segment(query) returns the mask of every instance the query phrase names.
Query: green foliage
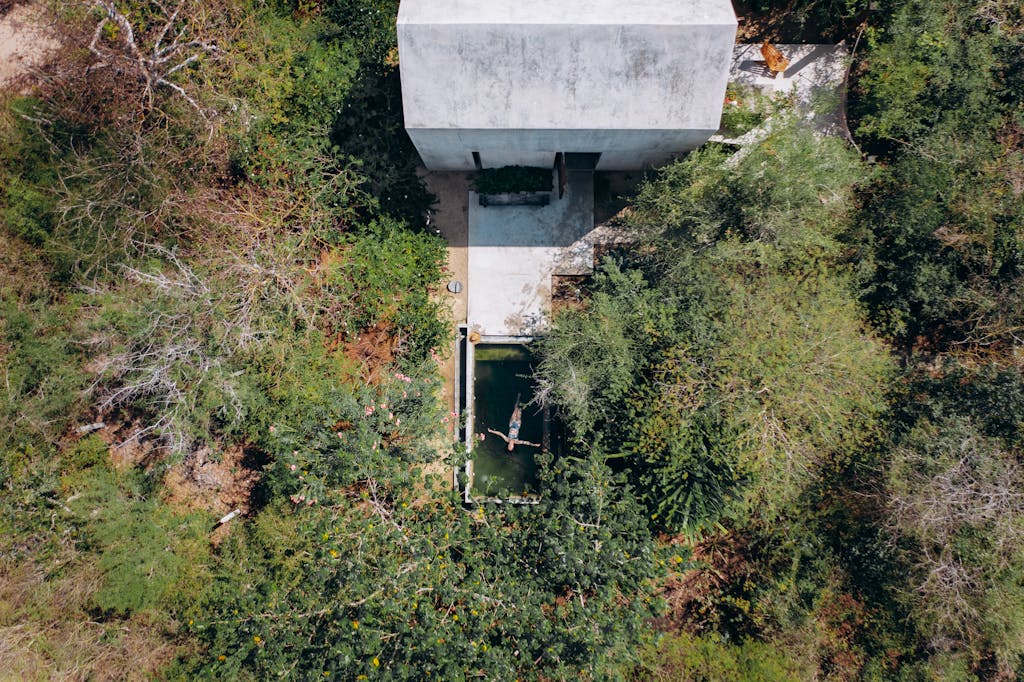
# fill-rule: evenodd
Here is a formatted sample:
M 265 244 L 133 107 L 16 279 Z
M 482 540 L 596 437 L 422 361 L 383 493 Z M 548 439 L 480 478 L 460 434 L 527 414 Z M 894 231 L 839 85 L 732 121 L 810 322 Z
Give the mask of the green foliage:
M 569 309 L 559 316 L 554 331 L 540 340 L 540 362 L 538 372 L 542 394 L 557 405 L 574 433 L 581 438 L 589 436 L 597 425 L 619 421 L 620 403 L 638 377 L 638 371 L 652 351 L 655 339 L 671 330 L 672 305 L 661 298 L 656 290 L 649 287 L 639 271 L 622 271 L 612 260 L 606 260 L 601 271 L 595 275 L 592 298 L 584 310 Z
M 718 410 L 692 403 L 693 396 L 680 389 L 696 377 L 683 375 L 679 365 L 670 360 L 654 370 L 653 382 L 636 391 L 629 399 L 629 419 L 626 424 L 621 449 L 631 456 L 630 464 L 640 499 L 647 504 L 653 526 L 697 532 L 723 518 L 742 485 L 735 457 L 735 435 L 723 421 Z M 666 391 L 660 388 L 667 385 L 677 389 Z
M 336 265 L 330 265 L 324 274 L 325 295 L 343 301 L 343 320 L 335 325 L 351 334 L 382 323 L 388 325 L 394 335 L 402 339 L 405 354 L 414 364 L 425 360 L 432 349 L 441 347 L 451 334 L 440 304 L 431 299 L 432 290 L 441 281 L 446 255 L 444 242 L 435 236 L 415 233 L 393 220 L 383 219 L 371 223 L 367 228 L 348 240 L 350 245 L 344 252 L 346 257 Z
M 0 449 L 0 552 L 2 570 L 11 570 L 19 563 L 33 559 L 50 560 L 60 553 L 66 538 L 73 537 L 75 530 L 64 515 L 57 511 L 61 507 L 60 462 L 53 448 L 35 449 L 31 446 L 19 448 L 5 446 Z
M 683 632 L 663 636 L 655 646 L 649 647 L 645 653 L 646 666 L 642 674 L 636 673 L 635 680 L 665 681 L 686 680 L 692 682 L 779 682 L 813 678 L 814 674 L 805 661 L 801 661 L 777 643 L 746 640 L 738 644 L 723 642 L 712 636 L 696 636 Z
M 281 183 L 307 184 L 315 191 L 344 195 L 346 191 L 330 184 L 343 170 L 325 165 L 330 149 L 328 133 L 355 78 L 359 63 L 355 47 L 348 43 L 320 40 L 329 27 L 324 21 L 299 21 L 267 13 L 253 30 L 252 41 L 246 40 L 237 59 L 236 76 L 231 83 L 258 109 L 250 114 L 253 121 L 244 128 L 233 157 L 233 173 L 265 185 Z M 324 197 L 325 202 L 338 201 L 340 197 Z
M 43 245 L 53 228 L 53 211 L 55 207 L 55 196 L 46 188 L 54 182 L 54 158 L 46 142 L 22 114 L 30 112 L 35 103 L 31 98 L 0 101 L 0 187 L 0 223 L 11 233 L 35 245 Z
M 540 192 L 551 191 L 552 185 L 553 171 L 549 168 L 514 166 L 484 169 L 478 172 L 475 179 L 475 188 L 477 192 L 485 194 L 493 194 L 511 192 Z
M 993 363 L 977 365 L 967 364 L 952 358 L 944 362 L 932 372 L 908 371 L 891 400 L 896 404 L 896 419 L 900 429 L 909 430 L 922 421 L 937 423 L 956 417 L 968 418 L 975 429 L 985 436 L 1000 439 L 1013 447 L 1021 447 L 1024 443 L 1024 378 L 1018 369 L 1002 367 Z
M 383 469 L 390 469 L 400 462 L 409 464 L 430 462 L 438 457 L 428 443 L 443 441 L 438 381 L 431 368 L 423 367 L 415 379 L 400 372 L 382 381 L 376 388 L 369 386 L 338 388 L 321 397 L 320 410 L 300 415 L 303 419 L 267 428 L 277 436 L 263 440 L 276 444 L 282 453 L 268 472 L 264 484 L 277 495 L 289 495 L 292 499 L 311 500 L 328 498 L 333 490 L 370 476 Z
M 76 346 L 73 325 L 68 321 L 74 313 L 71 305 L 53 305 L 41 297 L 22 303 L 9 294 L 0 297 L 0 372 L 3 378 L 0 394 L 0 449 L 56 442 L 81 405 L 81 393 L 87 386 L 81 367 L 81 350 Z
M 848 227 L 855 186 L 867 177 L 856 156 L 837 139 L 812 136 L 793 122 L 779 121 L 773 133 L 734 167 L 725 163 L 726 151 L 708 146 L 661 170 L 656 178 L 642 187 L 636 201 L 637 212 L 629 220 L 645 242 L 655 248 L 667 274 L 671 275 L 674 262 L 689 268 L 693 260 L 686 255 L 694 249 L 704 249 L 727 237 L 774 245 L 774 252 L 762 249 L 760 253 L 788 261 L 796 268 L 823 258 L 836 258 L 842 246 L 837 239 Z
M 652 611 L 645 595 L 660 562 L 633 504 L 601 465 L 575 465 L 549 471 L 544 505 L 539 508 L 483 508 L 471 513 L 440 499 L 418 500 L 413 480 L 388 467 L 386 477 L 371 477 L 343 490 L 329 489 L 312 504 L 301 502 L 267 508 L 244 534 L 231 537 L 223 552 L 223 571 L 195 619 L 195 632 L 209 643 L 209 654 L 192 662 L 189 674 L 208 678 L 247 675 L 262 678 L 284 669 L 302 677 L 338 674 L 410 678 L 464 679 L 477 674 L 497 679 L 577 676 L 600 678 L 613 662 L 629 660 L 642 638 L 641 620 Z M 328 457 L 310 463 L 309 475 L 323 476 Z
M 1010 342 L 1020 325 L 1021 230 L 1024 220 L 1019 179 L 1021 164 L 1019 99 L 1010 94 L 1019 90 L 1024 61 L 1024 21 L 1014 3 L 962 1 L 950 3 L 907 2 L 899 4 L 883 24 L 869 31 L 869 48 L 853 105 L 858 135 L 871 150 L 884 154 L 891 163 L 884 176 L 864 194 L 865 209 L 849 242 L 864 254 L 866 282 L 864 298 L 881 329 L 909 345 L 948 348 L 950 344 L 988 346 Z
M 1008 46 L 1004 41 L 1019 41 L 1021 36 L 1015 34 L 1015 21 L 1008 3 L 992 3 L 987 16 L 978 0 L 957 0 L 942 5 L 919 0 L 897 3 L 885 16 L 884 22 L 867 30 L 868 54 L 864 57 L 869 68 L 858 84 L 863 96 L 857 103 L 858 134 L 875 144 L 885 141 L 912 142 L 927 135 L 937 123 L 941 128 L 950 125 L 963 130 L 980 127 L 985 131 L 998 122 L 1001 96 L 996 84 L 1005 65 L 1001 58 L 1020 60 L 1019 56 L 1002 50 Z M 1005 23 L 999 22 L 999 14 L 1004 14 Z
M 729 137 L 738 138 L 762 124 L 768 117 L 779 114 L 785 109 L 786 99 L 779 97 L 771 98 L 761 93 L 758 89 L 734 81 L 727 86 L 724 107 L 723 105 L 719 134 Z
M 361 1 L 327 4 L 322 17 L 299 19 L 267 12 L 254 21 L 252 42 L 246 42 L 237 64 L 238 80 L 232 83 L 255 109 L 237 135 L 230 168 L 236 180 L 248 179 L 265 186 L 299 186 L 321 210 L 325 229 L 370 216 L 386 216 L 418 225 L 433 200 L 416 174 L 417 155 L 403 127 L 398 72 L 387 59 L 396 42 L 394 16 L 398 3 Z
M 882 411 L 890 361 L 880 343 L 864 329 L 862 314 L 841 264 L 844 255 L 839 237 L 849 227 L 854 186 L 866 176 L 856 159 L 838 140 L 823 140 L 796 127 L 783 126 L 737 164 L 727 163 L 723 150 L 707 147 L 668 167 L 641 189 L 629 222 L 643 244 L 622 269 L 608 262 L 595 278 L 594 293 L 586 307 L 561 314 L 541 347 L 540 379 L 543 396 L 558 406 L 577 440 L 624 459 L 656 523 L 692 532 L 708 526 L 729 513 L 729 501 L 742 492 L 750 514 L 767 520 L 796 504 L 803 490 L 829 467 L 839 467 L 873 437 L 876 418 Z
M 841 467 L 875 436 L 877 418 L 886 410 L 885 394 L 892 364 L 881 343 L 865 331 L 860 310 L 847 283 L 833 273 L 804 273 L 802 279 L 777 274 L 732 282 L 733 296 L 721 324 L 723 342 L 716 352 L 715 376 L 730 419 L 737 430 L 739 469 L 754 480 L 752 489 L 762 514 L 769 518 L 773 510 L 795 502 L 801 489 L 825 467 Z
M 392 55 L 392 51 L 397 45 L 396 19 L 399 5 L 398 0 L 328 0 L 322 4 L 324 13 L 348 39 L 352 40 L 359 48 L 362 61 L 377 68 L 385 68 Z
M 364 179 L 361 188 L 380 202 L 375 214 L 403 221 L 413 228 L 424 227 L 424 216 L 436 199 L 426 191 L 424 183 L 416 173 L 421 164 L 418 154 L 404 129 L 399 72 L 391 66 L 381 73 L 371 65 L 364 67 L 331 131 L 331 140 L 337 154 L 341 154 L 356 160 L 360 174 Z
M 120 473 L 111 470 L 106 462 L 106 445 L 93 436 L 78 444 L 71 456 L 77 460 L 78 469 L 62 477 L 61 492 L 67 499 L 75 522 L 82 527 L 80 538 L 83 548 L 98 554 L 104 582 L 92 597 L 95 607 L 105 612 L 123 614 L 157 608 L 171 608 L 190 599 L 190 594 L 199 589 L 205 577 L 203 573 L 210 552 L 206 536 L 209 520 L 203 515 L 181 516 L 155 498 L 146 499 L 148 482 L 133 470 Z
M 837 42 L 848 35 L 872 4 L 866 0 L 746 0 L 736 10 L 746 16 L 755 15 L 757 24 L 762 26 L 761 30 L 768 32 L 762 37 L 786 43 L 801 43 L 828 42 L 824 38 Z

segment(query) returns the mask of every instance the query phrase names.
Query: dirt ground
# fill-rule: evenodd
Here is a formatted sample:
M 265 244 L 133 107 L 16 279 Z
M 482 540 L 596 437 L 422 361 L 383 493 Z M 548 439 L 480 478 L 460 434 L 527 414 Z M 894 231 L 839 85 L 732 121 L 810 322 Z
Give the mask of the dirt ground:
M 38 2 L 11 5 L 0 0 L 0 89 L 9 87 L 21 77 L 30 75 L 32 68 L 42 64 L 50 53 L 58 47 L 59 43 L 51 30 L 42 4 Z

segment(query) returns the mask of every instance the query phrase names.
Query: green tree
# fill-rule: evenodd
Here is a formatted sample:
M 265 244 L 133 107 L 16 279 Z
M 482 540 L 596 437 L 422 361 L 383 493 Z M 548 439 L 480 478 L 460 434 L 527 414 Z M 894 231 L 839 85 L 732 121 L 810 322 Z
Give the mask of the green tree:
M 1024 576 L 1024 496 L 1019 492 L 1024 481 L 1016 453 L 1005 448 L 998 440 L 982 436 L 968 419 L 954 418 L 933 424 L 923 420 L 896 449 L 887 474 L 891 532 L 915 569 L 910 573 L 907 594 L 908 608 L 918 622 L 932 652 L 967 654 L 970 666 L 978 668 L 989 655 L 994 655 L 1001 674 L 1014 670 L 1020 664 L 1024 599 L 1021 587 Z

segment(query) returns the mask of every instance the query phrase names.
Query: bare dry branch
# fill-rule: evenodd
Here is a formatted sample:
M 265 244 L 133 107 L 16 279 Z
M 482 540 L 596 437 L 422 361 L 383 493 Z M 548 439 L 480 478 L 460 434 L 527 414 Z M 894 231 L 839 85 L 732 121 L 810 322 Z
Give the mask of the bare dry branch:
M 212 42 L 200 39 L 185 39 L 192 28 L 187 21 L 181 20 L 181 3 L 169 12 L 160 4 L 165 19 L 149 46 L 139 38 L 128 18 L 120 11 L 112 0 L 91 0 L 90 5 L 103 11 L 105 15 L 98 23 L 93 33 L 88 49 L 99 61 L 88 68 L 111 68 L 124 75 L 135 75 L 143 85 L 142 94 L 145 111 L 155 107 L 155 92 L 158 86 L 163 86 L 178 94 L 205 118 L 209 113 L 179 84 L 169 80 L 170 76 L 197 62 L 202 55 L 220 53 L 219 47 Z M 113 32 L 104 30 L 112 23 L 118 29 Z M 169 34 L 174 36 L 165 44 Z

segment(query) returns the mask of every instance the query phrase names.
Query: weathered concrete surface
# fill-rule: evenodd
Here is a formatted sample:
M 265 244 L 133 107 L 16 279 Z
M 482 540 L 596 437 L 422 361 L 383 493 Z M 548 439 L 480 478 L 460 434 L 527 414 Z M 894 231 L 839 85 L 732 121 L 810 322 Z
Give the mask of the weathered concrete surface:
M 503 336 L 529 336 L 543 329 L 547 322 L 551 306 L 551 277 L 555 274 L 578 274 L 590 272 L 593 264 L 593 174 L 585 172 L 569 173 L 569 182 L 565 197 L 559 201 L 556 194 L 548 206 L 480 207 L 475 193 L 469 193 L 469 250 L 468 325 L 482 335 Z
M 399 11 L 398 35 L 406 126 L 428 169 L 473 169 L 472 151 L 479 152 L 483 166 L 550 165 L 556 152 L 602 152 L 598 169 L 638 169 L 700 145 L 718 128 L 737 22 L 728 0 L 645 0 L 631 3 L 608 0 L 564 0 L 560 4 L 533 0 L 404 0 Z
M 730 81 L 752 86 L 770 94 L 786 94 L 792 97 L 798 114 L 810 121 L 819 132 L 826 134 L 845 134 L 842 96 L 850 58 L 848 47 L 841 44 L 782 44 L 777 46 L 790 63 L 785 72 L 774 76 L 767 70 L 758 44 L 735 45 L 730 72 Z

